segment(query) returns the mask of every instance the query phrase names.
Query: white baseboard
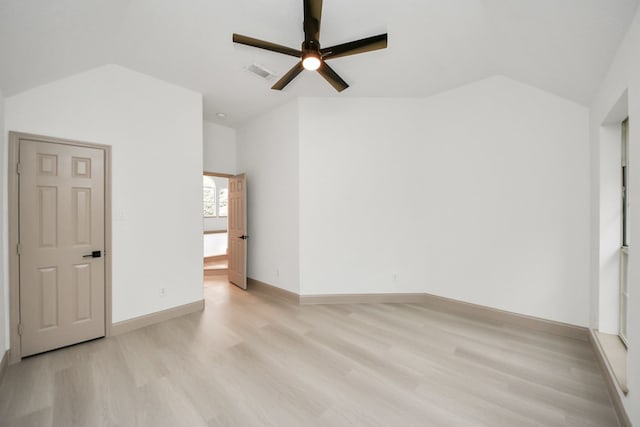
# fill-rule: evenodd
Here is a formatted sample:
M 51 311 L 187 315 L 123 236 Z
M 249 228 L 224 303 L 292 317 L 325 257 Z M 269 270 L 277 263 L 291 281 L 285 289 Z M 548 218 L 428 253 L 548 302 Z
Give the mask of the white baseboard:
M 588 328 L 511 312 L 425 293 L 387 293 L 365 294 L 328 294 L 302 295 L 282 289 L 276 286 L 253 279 L 248 278 L 249 290 L 255 290 L 299 304 L 363 304 L 386 303 L 407 303 L 422 304 L 433 310 L 459 314 L 502 323 L 514 325 L 567 337 L 589 341 L 589 332 Z
M 10 354 L 9 350 L 6 350 L 2 357 L 0 361 L 0 381 L 1 381 L 5 374 L 8 367 L 9 361 L 9 354 Z
M 247 278 L 247 286 L 248 290 L 252 291 L 256 291 L 278 298 L 291 302 L 298 304 L 300 301 L 300 296 L 296 293 L 271 285 L 252 278 Z
M 424 294 L 424 298 L 423 303 L 430 309 L 469 316 L 492 321 L 524 327 L 530 329 L 546 332 L 561 336 L 580 339 L 588 342 L 589 332 L 588 328 L 516 313 L 480 305 L 429 294 Z
M 195 312 L 204 310 L 205 303 L 204 299 L 180 306 L 142 316 L 111 324 L 111 336 L 122 334 L 141 328 L 178 317 Z
M 300 304 L 369 304 L 392 303 L 423 303 L 424 299 L 424 294 L 418 293 L 383 293 L 379 294 L 338 294 L 316 295 L 300 295 L 299 300 Z

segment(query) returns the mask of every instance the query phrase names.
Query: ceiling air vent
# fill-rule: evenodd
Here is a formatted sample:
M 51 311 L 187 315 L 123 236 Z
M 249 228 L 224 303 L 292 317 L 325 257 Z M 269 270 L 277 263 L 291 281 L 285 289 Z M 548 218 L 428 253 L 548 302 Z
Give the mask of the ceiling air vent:
M 269 79 L 275 76 L 275 74 L 271 71 L 260 65 L 254 63 L 247 68 L 247 70 L 265 79 Z

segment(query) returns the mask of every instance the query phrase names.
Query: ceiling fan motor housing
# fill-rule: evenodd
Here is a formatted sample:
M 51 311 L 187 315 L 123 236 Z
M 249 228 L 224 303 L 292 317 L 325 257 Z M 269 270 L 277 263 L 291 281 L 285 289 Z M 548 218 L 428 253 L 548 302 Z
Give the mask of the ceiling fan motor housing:
M 320 44 L 318 41 L 312 40 L 308 40 L 303 42 L 302 41 L 302 45 L 301 49 L 303 53 L 303 54 L 310 53 L 315 53 L 319 55 L 320 55 Z

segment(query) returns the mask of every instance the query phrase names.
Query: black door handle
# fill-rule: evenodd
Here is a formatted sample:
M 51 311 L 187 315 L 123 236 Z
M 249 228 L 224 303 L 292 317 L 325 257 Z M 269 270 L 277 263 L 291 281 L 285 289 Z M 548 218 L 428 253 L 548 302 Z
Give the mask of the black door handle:
M 239 238 L 245 240 L 247 240 L 249 236 L 245 235 L 242 235 L 237 238 Z
M 101 255 L 101 251 L 94 251 L 90 254 L 84 255 L 83 258 L 100 258 L 102 254 Z

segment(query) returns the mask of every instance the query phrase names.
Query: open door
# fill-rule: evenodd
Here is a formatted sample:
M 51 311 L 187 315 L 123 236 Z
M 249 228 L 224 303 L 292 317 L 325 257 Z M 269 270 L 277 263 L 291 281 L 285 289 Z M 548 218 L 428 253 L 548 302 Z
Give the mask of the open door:
M 240 174 L 229 178 L 228 207 L 228 256 L 229 260 L 228 273 L 229 281 L 234 284 L 243 289 L 247 289 L 246 265 L 247 253 L 247 244 L 246 197 L 246 178 L 245 174 Z

